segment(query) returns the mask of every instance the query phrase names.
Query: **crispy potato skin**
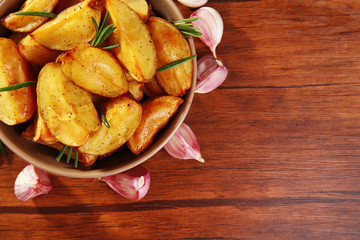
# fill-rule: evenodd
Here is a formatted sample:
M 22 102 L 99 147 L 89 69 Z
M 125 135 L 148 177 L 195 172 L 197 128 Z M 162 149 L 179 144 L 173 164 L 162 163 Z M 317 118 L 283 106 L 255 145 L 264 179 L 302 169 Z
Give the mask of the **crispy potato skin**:
M 96 31 L 95 27 L 91 19 L 92 16 L 99 25 L 100 20 L 102 5 L 101 6 L 102 0 L 85 0 L 63 11 L 56 17 L 47 22 L 37 29 L 31 34 L 35 41 L 44 46 L 51 49 L 64 51 L 72 49 L 76 47 L 79 42 L 89 42 L 95 37 Z
M 87 43 L 81 43 L 74 49 L 69 51 L 60 58 L 62 70 L 65 75 L 66 76 L 77 85 L 92 93 L 106 97 L 117 97 L 128 92 L 128 83 L 124 73 L 118 61 L 114 58 L 112 54 L 100 48 L 94 47 Z
M 3 26 L 14 32 L 31 32 L 40 26 L 49 19 L 44 17 L 30 16 L 21 16 L 14 14 L 16 13 L 12 13 L 7 16 L 1 20 Z M 21 8 L 19 12 L 29 12 L 34 11 L 51 12 L 59 1 L 60 0 L 27 0 Z
M 150 30 L 157 51 L 158 61 L 157 68 L 178 60 L 191 56 L 191 49 L 186 39 L 177 28 L 164 19 L 151 16 L 148 21 L 147 24 Z M 174 96 L 183 96 L 191 86 L 193 73 L 193 64 L 191 60 L 173 68 L 162 72 L 156 73 L 157 81 L 167 94 Z
M 110 20 L 117 28 L 109 38 L 109 43 L 114 44 L 119 43 L 120 47 L 112 49 L 113 53 L 123 65 L 127 68 L 130 73 L 137 81 L 144 82 L 154 76 L 157 68 L 157 59 L 156 50 L 149 31 L 146 25 L 128 5 L 118 0 L 105 0 L 106 8 L 110 14 Z
M 127 143 L 128 148 L 135 154 L 138 155 L 152 144 L 156 135 L 168 122 L 174 115 L 177 111 L 178 107 L 182 104 L 184 100 L 178 97 L 168 96 L 160 96 L 162 97 L 153 98 L 148 100 L 142 104 L 143 112 L 140 124 L 133 135 L 132 135 Z
M 125 3 L 129 6 L 129 7 L 135 11 L 142 21 L 146 22 L 148 18 L 150 15 L 150 7 L 146 0 L 120 0 Z
M 54 62 L 58 56 L 61 52 L 56 50 L 49 49 L 39 44 L 29 35 L 26 36 L 26 37 L 22 39 L 19 43 L 19 48 L 20 52 L 25 59 L 29 62 L 35 64 L 39 66 L 43 66 L 48 63 L 50 62 Z
M 43 67 L 39 75 L 37 87 L 37 96 L 38 110 L 41 117 L 45 122 L 51 133 L 59 142 L 69 146 L 79 146 L 85 143 L 88 139 L 90 133 L 97 131 L 101 124 L 96 110 L 93 104 L 91 96 L 89 93 L 74 84 L 63 75 L 60 63 L 49 63 Z
M 25 122 L 31 118 L 35 112 L 36 108 L 36 99 L 34 86 L 32 86 L 12 91 L 2 92 L 0 94 L 0 120 L 9 125 L 14 125 Z M 34 78 L 30 69 L 25 59 L 21 55 L 17 46 L 16 43 L 9 39 L 4 38 L 0 38 L 0 87 L 4 87 L 28 81 L 32 81 Z
M 79 152 L 94 155 L 105 155 L 114 151 L 121 147 L 130 137 L 134 133 L 138 126 L 140 122 L 142 114 L 142 108 L 140 104 L 126 96 L 119 96 L 121 97 L 115 98 L 104 104 L 102 108 L 108 122 L 109 122 L 110 128 L 108 128 L 103 124 L 98 131 L 91 135 L 89 139 L 85 144 L 78 148 Z

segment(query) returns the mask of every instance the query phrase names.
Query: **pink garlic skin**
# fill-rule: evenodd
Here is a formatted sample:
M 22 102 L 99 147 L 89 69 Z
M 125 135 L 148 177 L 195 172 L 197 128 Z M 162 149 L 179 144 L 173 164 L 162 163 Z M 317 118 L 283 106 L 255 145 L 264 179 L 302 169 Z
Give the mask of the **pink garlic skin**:
M 193 8 L 197 8 L 202 6 L 206 4 L 208 0 L 179 0 L 177 1 L 188 7 Z
M 213 57 L 208 55 L 203 57 L 198 61 L 197 68 L 198 69 L 197 76 L 197 82 L 195 90 L 196 93 L 203 93 L 201 94 L 207 93 L 212 91 L 221 85 L 226 79 L 228 75 L 228 71 L 221 61 L 218 60 Z
M 194 133 L 188 125 L 184 123 L 182 123 L 182 124 L 178 130 L 165 146 L 164 148 L 167 153 L 175 158 L 182 159 L 194 159 L 200 162 L 204 163 L 205 161 L 201 156 L 199 144 Z
M 28 200 L 36 197 L 43 194 L 47 194 L 52 188 L 51 181 L 46 171 L 37 168 L 32 165 L 28 165 L 20 172 L 16 179 L 14 186 L 14 191 L 16 196 L 20 201 L 24 202 Z
M 202 7 L 196 11 L 191 15 L 191 19 L 196 17 L 200 18 L 196 21 L 192 22 L 193 27 L 198 28 L 202 34 L 199 38 L 209 47 L 213 54 L 216 59 L 216 47 L 220 42 L 222 38 L 223 32 L 224 27 L 222 18 L 220 14 L 214 9 L 210 7 Z
M 130 200 L 139 200 L 143 198 L 147 193 L 150 187 L 150 175 L 146 168 L 140 165 L 124 172 L 109 176 L 100 178 L 101 180 L 105 182 L 116 192 L 122 196 Z

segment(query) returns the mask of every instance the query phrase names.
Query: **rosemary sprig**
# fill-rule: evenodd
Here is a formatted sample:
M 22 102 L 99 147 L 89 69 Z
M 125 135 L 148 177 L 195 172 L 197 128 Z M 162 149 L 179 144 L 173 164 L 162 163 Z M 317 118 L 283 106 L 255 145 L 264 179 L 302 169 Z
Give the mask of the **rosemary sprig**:
M 66 163 L 69 164 L 70 162 L 73 149 L 75 149 L 75 160 L 74 167 L 77 168 L 78 166 L 78 156 L 79 154 L 77 149 L 73 147 L 70 147 L 66 145 L 64 145 L 62 149 L 59 153 L 57 157 L 56 158 L 57 162 L 59 162 L 63 156 L 67 148 L 69 147 L 69 150 L 68 150 Z
M 28 82 L 24 82 L 16 84 L 9 86 L 1 88 L 0 87 L 0 92 L 10 91 L 20 89 L 26 87 L 33 86 L 31 85 L 36 85 L 37 82 L 35 81 L 26 81 Z
M 48 12 L 34 11 L 30 11 L 32 12 L 19 12 L 15 13 L 15 15 L 32 16 L 46 17 L 53 18 L 57 16 L 56 14 Z
M 110 128 L 110 126 L 107 120 L 105 115 L 101 109 L 102 108 L 98 105 L 97 104 L 96 108 L 104 125 L 108 128 Z
M 110 35 L 110 34 L 116 30 L 116 28 L 113 24 L 107 25 L 109 17 L 109 12 L 106 12 L 104 19 L 100 27 L 100 29 L 94 18 L 92 16 L 92 20 L 95 26 L 96 30 L 96 34 L 94 38 L 90 43 L 92 46 L 97 47 L 101 45 Z M 111 44 L 110 46 L 112 46 Z
M 163 66 L 158 69 L 157 68 L 157 72 L 161 72 L 175 67 L 188 61 L 197 57 L 197 55 L 192 55 L 192 56 L 178 60 L 170 63 Z
M 73 148 L 74 147 L 69 147 L 68 154 L 67 155 L 67 159 L 66 163 L 69 164 L 70 162 L 72 152 Z
M 0 150 L 1 154 L 5 157 L 7 156 L 7 154 L 4 148 L 3 143 L 0 139 Z
M 203 35 L 199 29 L 192 26 L 192 22 L 196 21 L 200 18 L 197 17 L 195 18 L 191 18 L 174 21 L 171 21 L 171 22 L 174 26 L 178 28 L 181 33 L 186 36 L 189 36 L 198 37 Z
M 66 145 L 64 145 L 62 149 L 56 158 L 57 162 L 59 162 L 66 150 L 68 146 Z
M 104 46 L 103 49 L 106 50 L 112 49 L 120 46 L 120 44 L 114 44 L 112 45 Z
M 74 165 L 76 169 L 78 166 L 78 152 L 76 148 L 75 153 L 75 164 Z

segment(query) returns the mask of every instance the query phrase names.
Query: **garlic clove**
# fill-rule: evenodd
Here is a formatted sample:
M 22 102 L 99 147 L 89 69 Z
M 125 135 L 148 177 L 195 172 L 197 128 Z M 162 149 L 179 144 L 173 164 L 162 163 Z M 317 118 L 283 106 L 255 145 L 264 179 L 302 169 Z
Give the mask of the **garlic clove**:
M 101 180 L 105 182 L 116 192 L 122 196 L 130 200 L 139 200 L 143 198 L 147 193 L 149 189 L 150 185 L 150 175 L 146 168 L 140 165 L 124 172 L 109 176 L 100 178 Z
M 196 21 L 192 22 L 193 27 L 198 28 L 202 34 L 199 38 L 209 47 L 213 54 L 216 59 L 216 47 L 220 42 L 222 38 L 223 32 L 224 27 L 222 18 L 220 14 L 214 9 L 210 7 L 202 7 L 196 11 L 191 15 L 191 19 L 196 17 L 200 18 Z
M 43 194 L 47 194 L 52 188 L 51 181 L 46 171 L 37 168 L 32 165 L 28 165 L 20 172 L 16 179 L 14 187 L 14 191 L 16 196 L 20 201 L 24 202 L 28 200 L 36 197 Z
M 183 123 L 182 124 L 178 130 L 165 146 L 164 148 L 167 153 L 172 156 L 179 159 L 194 159 L 200 162 L 204 163 L 205 161 L 202 157 L 200 153 L 200 148 L 197 140 L 195 135 L 191 129 L 187 124 Z
M 193 8 L 197 8 L 202 6 L 206 4 L 208 0 L 179 0 L 177 1 L 188 7 Z
M 228 75 L 228 71 L 226 67 L 222 64 L 222 62 L 216 59 L 212 56 L 206 56 L 201 58 L 198 62 L 197 82 L 195 90 L 196 93 L 207 93 L 212 91 L 218 87 L 224 82 Z

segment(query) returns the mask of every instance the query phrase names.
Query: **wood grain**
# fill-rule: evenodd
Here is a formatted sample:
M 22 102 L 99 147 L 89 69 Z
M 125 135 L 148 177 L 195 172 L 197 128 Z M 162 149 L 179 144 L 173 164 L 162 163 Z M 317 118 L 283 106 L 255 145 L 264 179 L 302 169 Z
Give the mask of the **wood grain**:
M 74 179 L 51 175 L 54 188 L 48 195 L 39 197 L 24 203 L 18 202 L 13 193 L 13 184 L 17 175 L 27 164 L 12 153 L 0 160 L 0 239 L 240 239 L 360 239 L 360 161 L 360 2 L 355 0 L 287 0 L 261 1 L 209 0 L 208 5 L 219 11 L 223 18 L 225 26 L 224 37 L 216 52 L 230 71 L 229 77 L 221 87 L 208 94 L 195 96 L 194 103 L 186 121 L 196 134 L 206 163 L 173 159 L 162 151 L 143 165 L 151 172 L 152 183 L 149 193 L 141 202 L 131 202 L 114 193 L 107 185 L 96 179 Z M 199 57 L 211 53 L 200 41 L 195 40 Z M 177 3 L 186 18 L 193 11 Z

